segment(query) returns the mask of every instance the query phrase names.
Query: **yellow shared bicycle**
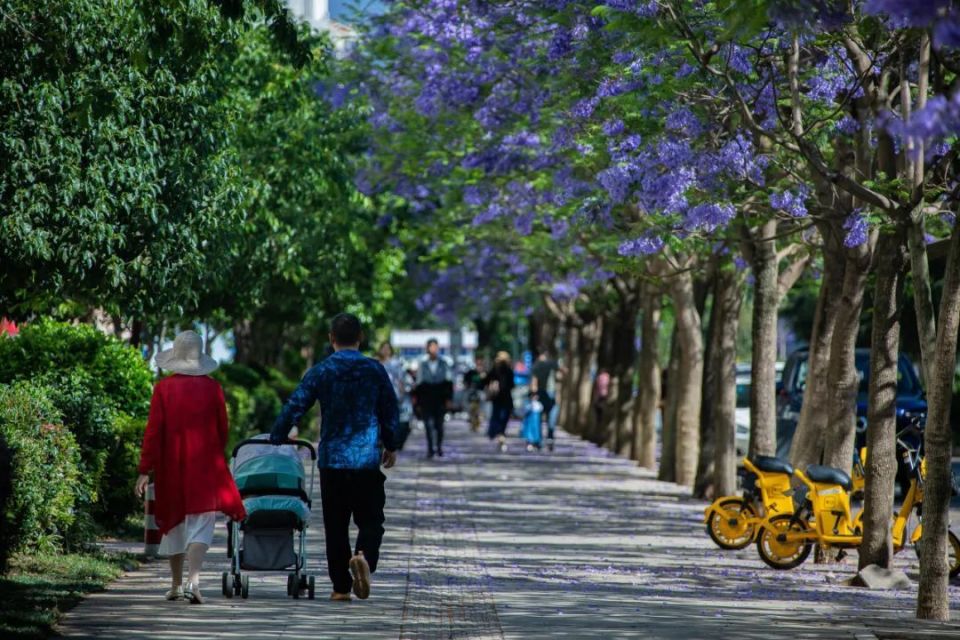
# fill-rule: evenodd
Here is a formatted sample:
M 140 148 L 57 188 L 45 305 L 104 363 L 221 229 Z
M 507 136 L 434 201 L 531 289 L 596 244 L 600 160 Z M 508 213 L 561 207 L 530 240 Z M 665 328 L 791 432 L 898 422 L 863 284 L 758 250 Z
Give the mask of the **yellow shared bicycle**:
M 721 549 L 734 550 L 744 548 L 754 541 L 758 526 L 767 515 L 792 514 L 794 509 L 790 479 L 795 469 L 787 462 L 776 457 L 758 456 L 753 459 L 745 458 L 743 476 L 744 496 L 726 496 L 716 499 L 705 511 L 704 521 L 708 535 Z
M 814 544 L 819 544 L 824 550 L 837 549 L 844 553 L 846 549 L 858 547 L 862 541 L 862 511 L 852 518 L 850 507 L 850 492 L 855 488 L 852 479 L 842 470 L 820 465 L 809 465 L 805 473 L 796 469 L 795 476 L 807 487 L 807 495 L 801 507 L 792 514 L 777 514 L 763 519 L 757 539 L 757 549 L 762 560 L 769 566 L 776 569 L 792 569 L 803 563 L 809 555 Z M 913 514 L 919 518 L 922 514 L 924 464 L 918 447 L 906 449 L 903 454 L 914 474 L 903 502 L 893 521 L 891 530 L 895 554 L 911 543 L 916 547 L 922 534 L 922 523 L 909 532 L 908 525 Z M 948 531 L 948 560 L 951 578 L 960 574 L 960 541 L 953 531 Z

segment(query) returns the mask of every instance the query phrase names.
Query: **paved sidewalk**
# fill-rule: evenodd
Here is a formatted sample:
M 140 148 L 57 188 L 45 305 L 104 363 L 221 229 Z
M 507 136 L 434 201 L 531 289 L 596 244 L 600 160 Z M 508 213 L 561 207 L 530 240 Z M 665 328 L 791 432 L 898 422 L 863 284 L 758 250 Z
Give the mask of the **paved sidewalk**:
M 157 561 L 119 579 L 107 591 L 88 598 L 66 616 L 62 630 L 69 637 L 124 638 L 493 638 L 864 638 L 960 638 L 960 621 L 950 625 L 919 624 L 912 619 L 917 591 L 873 592 L 838 585 L 855 567 L 855 556 L 838 566 L 807 565 L 791 572 L 774 572 L 760 562 L 753 546 L 739 552 L 721 552 L 708 540 L 701 523 L 703 505 L 686 497 L 678 487 L 655 481 L 650 474 L 587 443 L 562 434 L 555 454 L 528 454 L 516 440 L 506 454 L 497 453 L 486 440 L 457 423 L 448 427 L 447 458 L 423 461 L 423 432 L 415 432 L 396 469 L 389 472 L 387 534 L 371 600 L 348 603 L 329 603 L 319 503 L 309 533 L 312 572 L 317 573 L 317 601 L 287 599 L 284 574 L 251 574 L 250 600 L 221 598 L 218 575 L 226 564 L 221 526 L 206 573 L 204 607 L 161 601 L 166 585 L 166 564 Z M 912 552 L 904 552 L 897 562 L 916 580 L 917 564 Z M 960 585 L 951 589 L 952 609 L 960 611 Z

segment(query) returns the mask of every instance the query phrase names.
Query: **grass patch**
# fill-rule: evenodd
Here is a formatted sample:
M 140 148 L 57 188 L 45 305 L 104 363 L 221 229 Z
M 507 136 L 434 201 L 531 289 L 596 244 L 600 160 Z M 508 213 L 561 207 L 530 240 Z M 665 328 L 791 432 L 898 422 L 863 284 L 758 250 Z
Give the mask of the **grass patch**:
M 63 612 L 75 605 L 84 594 L 99 591 L 123 572 L 135 568 L 138 564 L 133 556 L 95 551 L 81 554 L 17 555 L 11 561 L 10 568 L 6 575 L 0 576 L 0 639 L 34 639 L 51 637 Z

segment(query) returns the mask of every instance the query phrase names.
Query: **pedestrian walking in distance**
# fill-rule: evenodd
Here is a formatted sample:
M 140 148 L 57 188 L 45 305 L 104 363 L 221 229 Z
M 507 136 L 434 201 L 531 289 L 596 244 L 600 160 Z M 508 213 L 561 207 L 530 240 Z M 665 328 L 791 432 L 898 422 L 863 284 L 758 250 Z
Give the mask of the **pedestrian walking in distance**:
M 488 430 L 488 435 L 491 440 L 496 439 L 501 451 L 506 451 L 506 429 L 514 408 L 512 394 L 514 386 L 514 376 L 509 353 L 502 351 L 497 353 L 494 366 L 484 381 L 484 387 L 492 404 L 492 410 Z
M 135 493 L 142 498 L 148 485 L 150 472 L 154 474 L 156 524 L 162 536 L 159 554 L 169 556 L 172 584 L 165 596 L 167 600 L 187 599 L 194 604 L 203 604 L 200 588 L 200 574 L 206 553 L 212 542 L 217 511 L 238 521 L 246 517 L 242 500 L 224 458 L 228 434 L 228 421 L 222 386 L 207 375 L 217 368 L 218 362 L 204 353 L 202 338 L 193 331 L 185 331 L 176 337 L 173 347 L 157 354 L 156 361 L 160 368 L 174 374 L 161 380 L 155 385 L 142 447 Z M 184 557 L 189 559 L 189 577 L 185 588 L 183 585 Z
M 335 352 L 308 371 L 283 408 L 273 427 L 270 440 L 274 445 L 286 442 L 290 431 L 315 402 L 319 402 L 321 411 L 321 431 L 318 456 L 328 572 L 333 585 L 332 601 L 350 601 L 352 591 L 360 600 L 369 597 L 371 576 L 376 570 L 384 531 L 385 477 L 379 467 L 390 468 L 396 463 L 398 412 L 396 393 L 384 367 L 375 360 L 364 356 L 358 351 L 363 338 L 361 323 L 355 315 L 341 313 L 331 321 L 329 338 Z M 349 529 L 351 516 L 359 530 L 355 547 L 351 553 Z
M 546 350 L 540 353 L 532 368 L 531 375 L 531 392 L 542 405 L 542 416 L 547 426 L 547 446 L 549 451 L 554 451 L 555 431 L 558 414 L 558 407 L 556 398 L 557 376 L 563 372 L 556 360 L 551 357 L 551 353 Z
M 443 456 L 443 443 L 445 414 L 452 404 L 453 392 L 453 377 L 451 368 L 445 360 L 439 356 L 439 346 L 436 339 L 431 339 L 426 343 L 427 355 L 420 365 L 418 371 L 418 383 L 416 389 L 417 399 L 425 429 L 428 449 L 427 457 Z

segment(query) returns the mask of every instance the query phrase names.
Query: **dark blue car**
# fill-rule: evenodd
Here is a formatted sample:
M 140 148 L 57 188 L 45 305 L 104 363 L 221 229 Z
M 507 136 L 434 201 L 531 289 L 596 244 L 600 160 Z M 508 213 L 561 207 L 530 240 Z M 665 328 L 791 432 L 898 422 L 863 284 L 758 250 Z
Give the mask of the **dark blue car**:
M 804 348 L 791 353 L 786 363 L 777 401 L 777 456 L 788 458 L 802 403 L 807 373 L 808 349 Z M 901 353 L 898 363 L 898 383 L 896 405 L 898 431 L 918 421 L 922 425 L 926 421 L 927 405 L 922 387 L 914 366 L 905 355 Z M 856 366 L 860 379 L 857 403 L 857 449 L 865 445 L 865 440 L 869 375 L 869 349 L 857 349 L 855 356 Z M 899 469 L 898 477 L 909 477 L 909 469 Z

